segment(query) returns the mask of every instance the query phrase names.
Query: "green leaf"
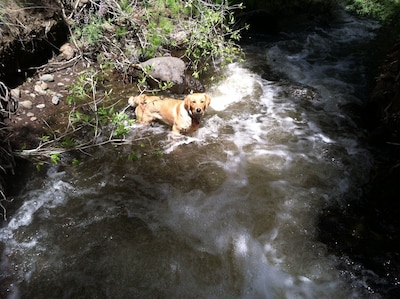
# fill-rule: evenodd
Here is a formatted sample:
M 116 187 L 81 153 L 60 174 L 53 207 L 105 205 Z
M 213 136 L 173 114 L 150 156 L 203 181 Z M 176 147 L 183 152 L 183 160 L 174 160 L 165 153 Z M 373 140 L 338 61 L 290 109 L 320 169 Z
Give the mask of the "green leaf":
M 50 158 L 52 164 L 57 165 L 61 160 L 61 158 L 60 153 L 55 153 L 51 155 Z

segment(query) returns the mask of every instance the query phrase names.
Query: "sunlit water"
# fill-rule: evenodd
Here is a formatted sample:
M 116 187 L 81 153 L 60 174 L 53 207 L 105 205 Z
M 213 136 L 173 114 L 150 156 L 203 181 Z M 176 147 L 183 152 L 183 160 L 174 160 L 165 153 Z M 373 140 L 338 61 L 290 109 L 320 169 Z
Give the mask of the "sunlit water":
M 324 245 L 316 240 L 317 230 L 316 222 L 322 209 L 334 203 L 344 205 L 360 196 L 362 185 L 367 181 L 372 161 L 369 152 L 363 148 L 363 133 L 352 118 L 349 107 L 360 105 L 364 82 L 364 61 L 366 46 L 376 28 L 374 23 L 345 16 L 330 28 L 280 35 L 274 40 L 258 39 L 246 46 L 247 58 L 246 63 L 229 65 L 221 81 L 208 88 L 213 102 L 196 137 L 175 139 L 169 135 L 169 128 L 157 124 L 151 127 L 134 126 L 129 137 L 130 145 L 100 148 L 78 166 L 66 168 L 51 167 L 43 179 L 34 174 L 15 199 L 20 205 L 0 230 L 0 237 L 4 250 L 1 257 L 1 276 L 4 292 L 11 298 L 379 298 L 362 279 L 344 275 L 335 266 L 339 257 L 330 255 Z M 268 81 L 268 76 L 281 77 L 281 81 Z

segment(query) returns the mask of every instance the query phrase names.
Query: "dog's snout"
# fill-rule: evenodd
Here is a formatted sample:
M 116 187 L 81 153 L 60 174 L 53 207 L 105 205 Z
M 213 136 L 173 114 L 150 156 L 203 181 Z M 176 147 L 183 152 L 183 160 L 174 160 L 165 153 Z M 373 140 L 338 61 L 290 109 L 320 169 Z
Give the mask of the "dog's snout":
M 202 109 L 201 108 L 197 108 L 196 111 L 196 113 L 202 113 Z

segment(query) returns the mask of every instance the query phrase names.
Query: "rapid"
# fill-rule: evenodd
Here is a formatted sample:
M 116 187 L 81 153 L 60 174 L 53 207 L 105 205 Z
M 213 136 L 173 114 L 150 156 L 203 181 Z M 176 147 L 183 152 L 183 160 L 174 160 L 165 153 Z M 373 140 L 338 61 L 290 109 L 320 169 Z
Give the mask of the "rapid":
M 212 102 L 199 131 L 194 137 L 171 138 L 167 126 L 157 124 L 149 127 L 134 125 L 128 138 L 131 144 L 117 147 L 103 146 L 88 156 L 76 167 L 50 167 L 44 175 L 30 173 L 13 201 L 20 204 L 0 229 L 1 256 L 0 277 L 9 298 L 381 298 L 362 277 L 347 275 L 336 266 L 340 257 L 329 253 L 325 244 L 318 241 L 317 219 L 323 209 L 332 205 L 345 205 L 360 198 L 363 186 L 368 180 L 373 161 L 365 143 L 365 133 L 359 126 L 354 111 L 363 104 L 366 85 L 365 73 L 368 44 L 373 38 L 378 25 L 370 20 L 358 19 L 343 13 L 328 27 L 303 28 L 296 32 L 287 32 L 271 37 L 257 36 L 245 43 L 246 58 L 244 62 L 230 64 L 223 72 L 221 80 L 207 87 Z

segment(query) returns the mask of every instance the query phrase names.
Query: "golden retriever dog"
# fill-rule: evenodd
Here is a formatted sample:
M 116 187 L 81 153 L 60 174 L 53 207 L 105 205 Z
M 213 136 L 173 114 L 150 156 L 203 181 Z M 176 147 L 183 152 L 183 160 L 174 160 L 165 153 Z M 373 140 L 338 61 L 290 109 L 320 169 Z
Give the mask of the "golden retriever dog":
M 195 93 L 186 96 L 183 100 L 179 100 L 165 97 L 153 96 L 149 96 L 144 94 L 134 97 L 130 97 L 128 101 L 131 106 L 136 107 L 135 111 L 136 117 L 138 121 L 146 124 L 158 120 L 168 125 L 172 126 L 173 133 L 190 134 L 194 132 L 199 128 L 201 120 L 205 111 L 210 104 L 210 97 L 204 93 Z

